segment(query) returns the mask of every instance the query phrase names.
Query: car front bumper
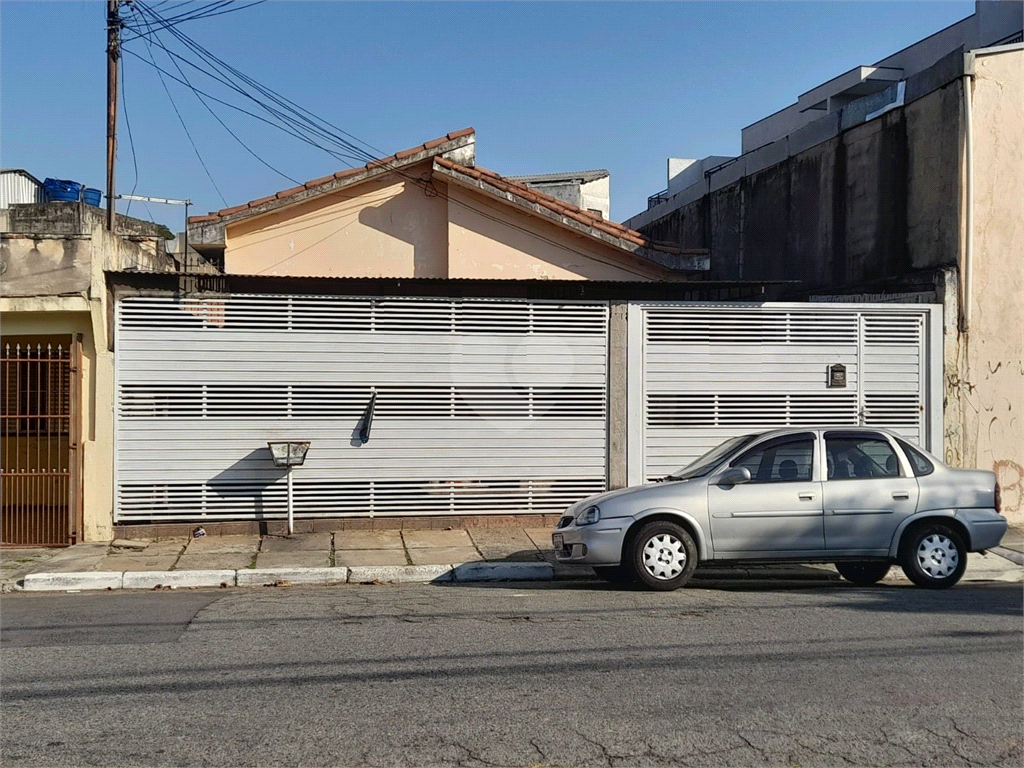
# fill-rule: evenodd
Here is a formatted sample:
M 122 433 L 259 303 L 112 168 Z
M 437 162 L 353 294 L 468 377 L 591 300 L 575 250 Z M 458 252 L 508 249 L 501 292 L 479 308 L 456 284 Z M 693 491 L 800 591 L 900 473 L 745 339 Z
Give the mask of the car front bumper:
M 964 524 L 967 529 L 970 539 L 970 551 L 986 550 L 999 545 L 1008 528 L 1007 519 L 992 509 L 961 509 L 956 511 L 955 518 Z
M 578 526 L 574 523 L 564 528 L 556 529 L 551 536 L 557 562 L 564 563 L 591 565 L 616 565 L 620 562 L 624 535 L 632 522 L 632 518 L 611 518 L 600 520 L 592 525 Z

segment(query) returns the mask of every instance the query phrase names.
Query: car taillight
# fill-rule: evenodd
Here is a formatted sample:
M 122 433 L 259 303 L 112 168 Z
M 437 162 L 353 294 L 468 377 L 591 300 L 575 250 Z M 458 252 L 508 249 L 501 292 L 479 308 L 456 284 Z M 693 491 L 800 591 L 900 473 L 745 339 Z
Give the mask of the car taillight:
M 1001 490 L 998 480 L 995 485 L 994 502 L 994 508 L 997 513 L 1001 513 Z

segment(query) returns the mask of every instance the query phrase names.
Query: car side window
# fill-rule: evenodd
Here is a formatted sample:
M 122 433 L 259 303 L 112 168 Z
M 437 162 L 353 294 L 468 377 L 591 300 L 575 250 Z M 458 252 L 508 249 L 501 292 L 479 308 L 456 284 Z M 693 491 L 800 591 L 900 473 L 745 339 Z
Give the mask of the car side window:
M 897 439 L 897 441 L 902 448 L 909 459 L 914 472 L 915 476 L 921 476 L 931 474 L 934 470 L 934 466 L 930 460 L 922 453 L 911 445 L 902 440 Z
M 895 452 L 887 441 L 881 438 L 871 436 L 857 437 L 830 437 L 826 434 L 827 476 L 829 480 L 850 479 L 861 479 L 879 477 L 900 477 L 899 462 Z
M 771 442 L 755 447 L 731 462 L 730 466 L 747 468 L 751 475 L 751 483 L 810 481 L 812 477 L 814 442 L 811 438 L 784 442 Z

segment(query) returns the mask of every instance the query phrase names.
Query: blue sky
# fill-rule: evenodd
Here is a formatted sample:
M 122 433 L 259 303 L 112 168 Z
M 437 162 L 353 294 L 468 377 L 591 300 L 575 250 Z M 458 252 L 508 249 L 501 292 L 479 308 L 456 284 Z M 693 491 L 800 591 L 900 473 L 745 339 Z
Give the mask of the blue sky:
M 974 2 L 669 2 L 361 3 L 274 1 L 181 25 L 179 29 L 232 66 L 386 154 L 468 126 L 477 128 L 477 163 L 507 176 L 602 168 L 611 171 L 612 218 L 620 221 L 645 209 L 647 196 L 666 187 L 666 158 L 739 154 L 741 128 L 794 102 L 800 93 L 857 65 L 870 64 L 973 13 Z M 0 164 L 102 188 L 105 183 L 106 79 L 105 2 L 5 2 L 0 5 Z M 210 174 L 204 170 L 153 67 L 126 54 L 117 170 L 118 192 L 193 200 L 192 215 L 241 203 L 294 185 L 248 154 L 185 87 L 167 79 L 167 86 Z M 286 175 L 302 182 L 350 166 L 275 129 L 212 103 L 219 116 L 254 153 Z M 151 204 L 153 217 L 179 231 L 182 211 Z M 224 99 L 226 90 L 186 68 L 192 84 Z M 190 10 L 176 2 L 143 1 L 169 16 Z M 136 39 L 125 47 L 147 59 L 145 41 Z M 154 49 L 155 63 L 175 71 L 159 49 Z M 125 114 L 136 146 L 133 164 Z M 130 213 L 150 217 L 136 202 Z M 165 31 L 160 38 L 176 49 Z

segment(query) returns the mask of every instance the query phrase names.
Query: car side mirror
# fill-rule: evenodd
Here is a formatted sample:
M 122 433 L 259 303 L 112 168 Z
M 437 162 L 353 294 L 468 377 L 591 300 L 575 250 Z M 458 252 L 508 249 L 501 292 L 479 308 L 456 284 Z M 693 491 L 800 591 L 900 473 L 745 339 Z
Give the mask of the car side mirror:
M 751 475 L 749 470 L 744 467 L 734 467 L 726 471 L 718 480 L 719 485 L 733 486 L 739 484 L 747 483 L 751 481 Z

